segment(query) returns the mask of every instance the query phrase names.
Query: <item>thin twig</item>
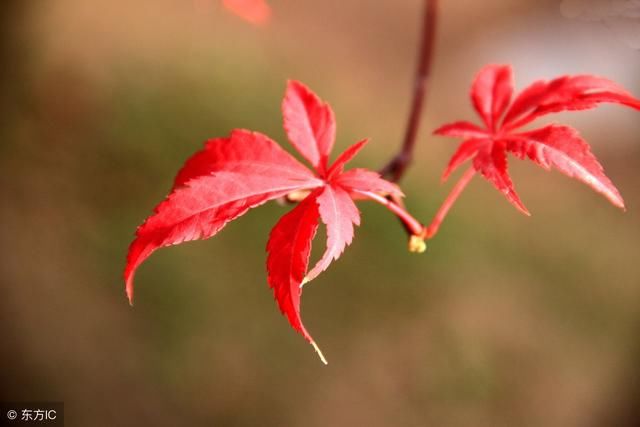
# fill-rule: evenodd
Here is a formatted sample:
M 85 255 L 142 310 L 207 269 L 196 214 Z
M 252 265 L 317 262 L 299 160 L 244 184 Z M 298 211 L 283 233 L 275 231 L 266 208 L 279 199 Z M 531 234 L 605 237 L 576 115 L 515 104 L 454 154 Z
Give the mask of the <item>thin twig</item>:
M 413 158 L 413 154 L 422 114 L 424 101 L 428 90 L 428 80 L 430 75 L 433 56 L 437 17 L 437 0 L 425 0 L 422 28 L 422 35 L 418 55 L 418 62 L 414 81 L 413 96 L 410 113 L 401 149 L 380 172 L 385 177 L 394 182 L 399 182 Z

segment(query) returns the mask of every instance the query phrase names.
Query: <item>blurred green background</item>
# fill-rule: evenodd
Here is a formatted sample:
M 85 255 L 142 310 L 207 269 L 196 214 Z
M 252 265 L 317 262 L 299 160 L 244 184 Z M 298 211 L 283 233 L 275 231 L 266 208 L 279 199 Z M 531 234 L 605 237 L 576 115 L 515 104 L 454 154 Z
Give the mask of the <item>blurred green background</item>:
M 518 191 L 534 216 L 524 218 L 484 181 L 475 179 L 423 255 L 408 254 L 404 231 L 383 207 L 362 202 L 363 223 L 352 246 L 327 272 L 304 289 L 303 320 L 330 360 L 326 367 L 280 314 L 266 283 L 264 248 L 270 228 L 288 208 L 269 203 L 231 224 L 214 239 L 161 250 L 142 266 L 137 276 L 136 307 L 128 307 L 121 277 L 127 248 L 136 227 L 167 192 L 180 165 L 206 140 L 239 127 L 265 132 L 286 146 L 279 108 L 287 77 L 302 80 L 333 105 L 338 121 L 337 151 L 365 136 L 373 140 L 354 165 L 378 169 L 389 159 L 401 140 L 408 108 L 422 4 L 421 0 L 272 1 L 273 20 L 259 29 L 226 12 L 218 1 L 158 0 L 52 0 L 45 2 L 3 0 L 0 45 L 1 295 L 0 397 L 4 400 L 64 400 L 68 426 L 576 426 L 635 425 L 639 422 L 640 230 L 640 122 L 638 112 L 612 106 L 552 118 L 576 126 L 587 140 L 626 199 L 628 211 L 624 214 L 580 183 L 514 159 L 511 168 Z M 602 24 L 564 19 L 557 1 L 453 0 L 442 3 L 433 76 L 415 161 L 403 183 L 410 211 L 427 223 L 453 183 L 439 184 L 439 177 L 456 141 L 430 136 L 435 126 L 456 119 L 475 119 L 467 95 L 473 75 L 485 63 L 513 63 L 518 89 L 535 79 L 573 72 L 606 75 L 640 96 L 640 56 Z

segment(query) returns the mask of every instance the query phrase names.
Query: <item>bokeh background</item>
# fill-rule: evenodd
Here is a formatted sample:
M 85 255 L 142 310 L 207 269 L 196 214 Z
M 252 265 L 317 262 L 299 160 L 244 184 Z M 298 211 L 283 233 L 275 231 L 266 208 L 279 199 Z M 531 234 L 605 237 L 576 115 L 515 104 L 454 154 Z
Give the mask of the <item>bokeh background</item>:
M 390 214 L 378 205 L 362 203 L 363 223 L 351 248 L 324 274 L 305 289 L 302 315 L 329 360 L 326 367 L 280 314 L 266 283 L 264 246 L 270 229 L 287 208 L 272 203 L 250 212 L 213 239 L 158 251 L 137 273 L 136 307 L 127 306 L 121 277 L 126 251 L 136 227 L 165 195 L 179 166 L 208 137 L 223 136 L 236 126 L 261 131 L 286 145 L 279 108 L 287 77 L 304 81 L 334 106 L 338 121 L 338 150 L 367 135 L 373 140 L 355 164 L 376 169 L 388 160 L 400 142 L 408 110 L 422 6 L 421 0 L 270 0 L 274 15 L 268 26 L 254 27 L 224 10 L 219 1 L 159 0 L 53 0 L 42 2 L 3 0 L 0 45 L 0 157 L 1 201 L 0 397 L 4 400 L 64 400 L 68 426 L 568 426 L 639 425 L 640 302 L 640 117 L 637 112 L 614 106 L 553 117 L 579 128 L 628 202 L 624 214 L 582 184 L 514 159 L 511 168 L 518 191 L 534 216 L 519 215 L 488 183 L 474 179 L 424 255 L 407 254 L 405 234 Z M 433 75 L 415 162 L 402 183 L 410 210 L 427 223 L 453 184 L 440 185 L 439 177 L 456 141 L 430 136 L 436 125 L 455 119 L 475 119 L 467 97 L 472 77 L 484 63 L 513 63 L 518 89 L 535 80 L 572 72 L 606 75 L 640 96 L 640 54 L 603 23 L 567 19 L 558 1 L 452 0 L 442 2 Z

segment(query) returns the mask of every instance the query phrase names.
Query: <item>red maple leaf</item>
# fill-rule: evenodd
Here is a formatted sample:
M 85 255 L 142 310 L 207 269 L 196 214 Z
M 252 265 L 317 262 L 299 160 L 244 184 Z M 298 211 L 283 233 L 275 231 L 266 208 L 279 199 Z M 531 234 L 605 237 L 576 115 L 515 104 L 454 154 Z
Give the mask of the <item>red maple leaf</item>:
M 240 17 L 253 24 L 259 25 L 267 23 L 271 16 L 271 9 L 265 0 L 223 0 L 223 5 L 230 11 Z
M 360 141 L 347 149 L 330 166 L 329 158 L 335 139 L 335 121 L 332 109 L 301 83 L 292 80 L 288 85 L 282 107 L 285 130 L 292 145 L 314 167 L 311 171 L 264 134 L 243 130 L 234 130 L 229 137 L 208 140 L 203 149 L 189 158 L 177 175 L 171 193 L 155 208 L 155 212 L 137 230 L 135 239 L 130 245 L 124 274 L 128 299 L 132 302 L 134 273 L 141 263 L 159 248 L 214 236 L 229 222 L 243 215 L 250 209 L 271 200 L 287 196 L 291 199 L 304 197 L 300 203 L 280 219 L 273 229 L 267 244 L 268 282 L 283 313 L 295 330 L 299 331 L 316 349 L 324 362 L 323 356 L 302 323 L 300 315 L 300 300 L 303 284 L 313 279 L 339 257 L 354 237 L 354 225 L 360 224 L 360 214 L 352 199 L 371 199 L 385 205 L 401 219 L 417 240 L 421 240 L 424 228 L 400 206 L 384 196 L 402 197 L 402 193 L 396 185 L 381 178 L 378 173 L 364 169 L 343 170 L 345 166 L 363 147 L 368 140 Z M 308 269 L 312 241 L 320 221 L 327 227 L 327 247 L 325 253 L 312 269 Z
M 588 144 L 575 129 L 565 125 L 554 124 L 526 132 L 516 132 L 519 128 L 546 114 L 567 110 L 581 110 L 593 108 L 604 102 L 617 103 L 640 110 L 640 102 L 616 83 L 606 79 L 589 75 L 562 76 L 550 81 L 537 81 L 526 88 L 511 102 L 513 90 L 513 73 L 510 66 L 500 65 L 491 65 L 482 69 L 476 77 L 471 89 L 471 100 L 484 125 L 480 126 L 464 121 L 454 122 L 441 127 L 433 133 L 446 136 L 459 137 L 464 139 L 450 161 L 443 175 L 443 181 L 459 166 L 466 161 L 472 159 L 472 171 L 478 172 L 494 185 L 517 209 L 528 215 L 528 211 L 516 193 L 507 169 L 507 152 L 521 159 L 528 158 L 548 170 L 553 167 L 565 174 L 581 181 L 603 195 L 616 206 L 624 209 L 624 203 L 620 193 L 604 173 L 601 165 L 591 152 Z

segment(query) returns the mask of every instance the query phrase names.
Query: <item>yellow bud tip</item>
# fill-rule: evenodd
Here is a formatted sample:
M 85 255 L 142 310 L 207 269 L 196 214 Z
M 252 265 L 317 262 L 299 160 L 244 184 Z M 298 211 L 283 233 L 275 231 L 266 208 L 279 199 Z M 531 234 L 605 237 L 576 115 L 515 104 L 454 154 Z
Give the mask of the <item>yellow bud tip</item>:
M 415 235 L 412 235 L 409 240 L 408 246 L 408 250 L 413 253 L 422 253 L 426 251 L 427 247 L 423 237 Z
M 311 344 L 314 348 L 321 360 L 325 365 L 328 365 L 328 363 L 319 347 L 317 345 L 314 341 L 311 341 Z
M 305 276 L 303 280 L 300 284 L 300 288 L 302 288 L 306 283 L 310 282 L 310 278 L 309 280 L 308 277 Z
M 310 190 L 296 190 L 291 192 L 286 195 L 286 199 L 290 202 L 299 202 L 303 200 L 310 194 Z

